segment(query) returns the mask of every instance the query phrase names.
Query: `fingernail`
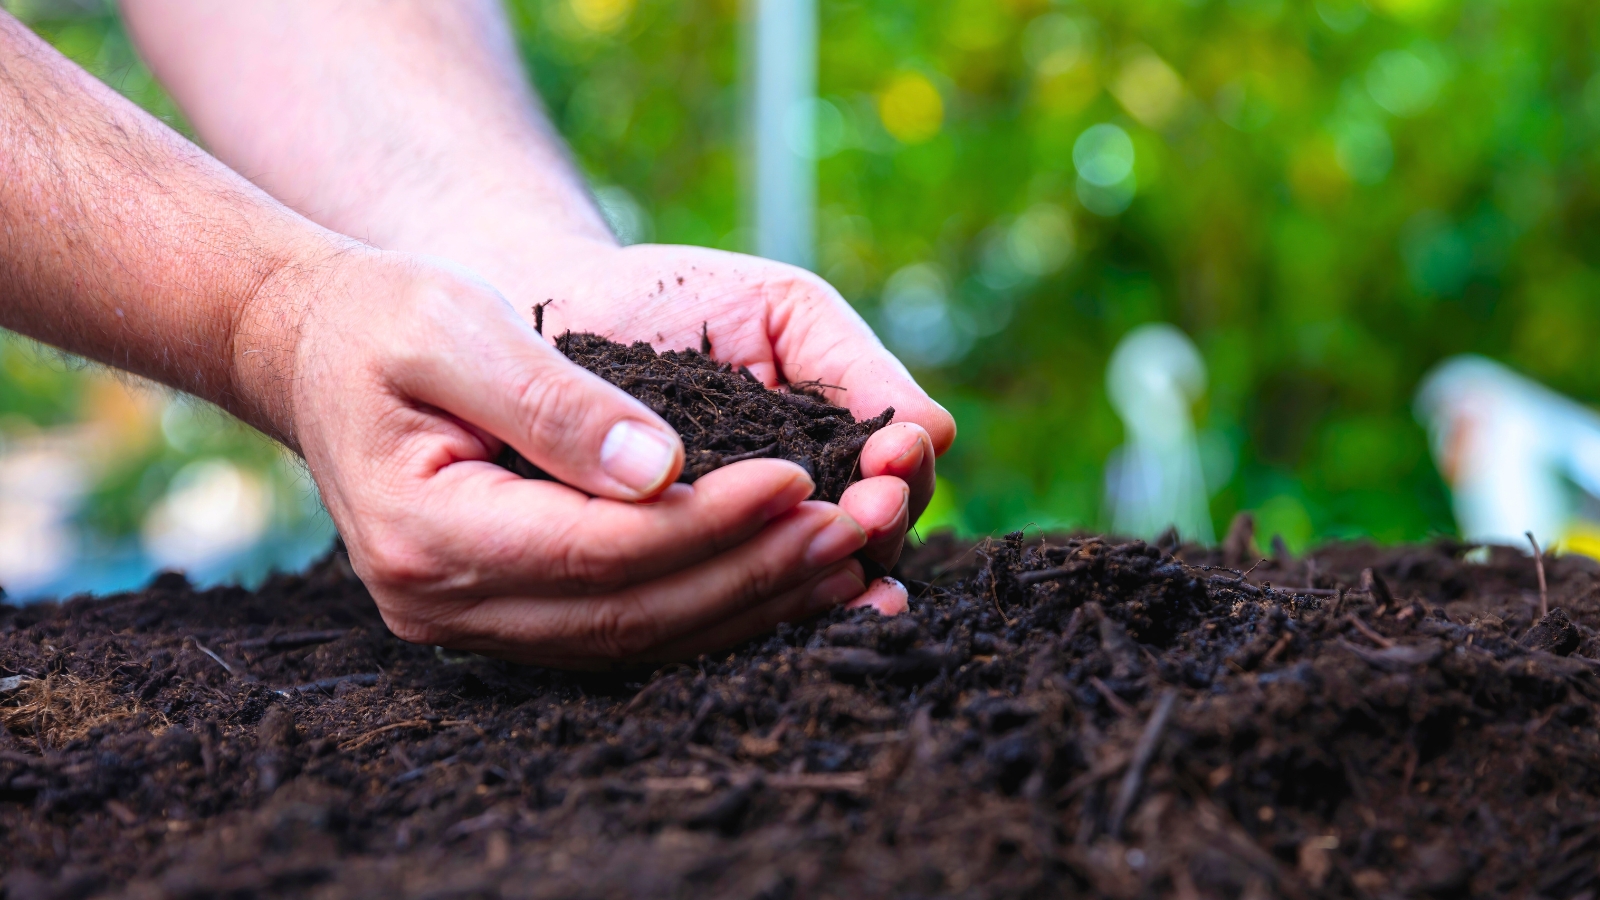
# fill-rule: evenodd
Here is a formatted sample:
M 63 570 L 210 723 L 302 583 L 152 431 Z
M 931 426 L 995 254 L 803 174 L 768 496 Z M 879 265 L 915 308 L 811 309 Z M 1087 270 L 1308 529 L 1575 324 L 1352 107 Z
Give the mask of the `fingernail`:
M 764 520 L 769 521 L 789 511 L 812 494 L 815 488 L 813 480 L 796 465 L 793 480 L 769 500 L 763 509 Z
M 629 420 L 623 420 L 613 426 L 603 441 L 600 454 L 601 467 L 610 477 L 643 495 L 650 495 L 659 489 L 670 475 L 675 459 L 674 443 L 657 430 Z
M 856 598 L 865 591 L 865 584 L 852 565 L 824 579 L 814 587 L 808 604 L 809 614 L 814 614 L 824 612 Z
M 901 471 L 914 470 L 921 462 L 921 457 L 923 450 L 923 442 L 920 435 L 906 451 L 889 463 L 890 468 Z
M 861 527 L 847 515 L 839 515 L 813 536 L 805 552 L 805 564 L 811 568 L 819 568 L 839 561 L 865 545 L 867 536 Z

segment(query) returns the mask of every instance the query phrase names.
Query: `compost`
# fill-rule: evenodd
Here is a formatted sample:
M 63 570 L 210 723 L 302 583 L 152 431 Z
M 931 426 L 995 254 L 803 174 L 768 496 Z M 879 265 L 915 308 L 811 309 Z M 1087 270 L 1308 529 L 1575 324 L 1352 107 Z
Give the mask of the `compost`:
M 709 337 L 702 337 L 701 348 L 659 353 L 646 342 L 623 345 L 594 334 L 569 332 L 555 339 L 556 348 L 574 362 L 642 401 L 678 431 L 685 448 L 685 464 L 678 481 L 687 484 L 722 466 L 746 459 L 773 458 L 792 461 L 806 470 L 817 486 L 813 498 L 837 503 L 847 487 L 858 478 L 858 457 L 869 436 L 892 421 L 894 409 L 887 409 L 874 418 L 858 422 L 847 409 L 830 404 L 818 383 L 793 383 L 778 391 L 769 390 L 745 368 L 714 361 Z M 500 464 L 524 477 L 549 479 L 548 475 L 508 446 L 501 455 Z
M 725 653 L 646 671 L 587 676 L 518 666 L 394 640 L 341 553 L 258 589 L 196 589 L 169 573 L 139 593 L 0 609 L 0 862 L 6 897 L 695 897 L 1592 897 L 1600 882 L 1600 741 L 1596 728 L 1600 569 L 1579 557 L 1546 558 L 1546 599 L 1532 558 L 1505 547 L 1478 561 L 1459 543 L 1386 549 L 1350 544 L 1254 564 L 1236 532 L 1227 552 L 1018 533 L 971 547 L 943 537 L 911 551 L 898 570 L 914 597 L 909 613 L 893 618 L 843 609 Z

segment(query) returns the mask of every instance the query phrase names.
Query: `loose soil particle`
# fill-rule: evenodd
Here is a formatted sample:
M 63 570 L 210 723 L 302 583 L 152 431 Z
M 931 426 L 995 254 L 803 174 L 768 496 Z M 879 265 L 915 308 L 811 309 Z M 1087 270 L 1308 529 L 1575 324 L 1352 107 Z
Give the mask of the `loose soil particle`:
M 722 466 L 747 459 L 770 458 L 789 460 L 806 469 L 816 484 L 814 499 L 837 502 L 849 485 L 858 478 L 858 457 L 868 437 L 889 423 L 895 411 L 888 409 L 870 420 L 857 422 L 848 410 L 831 404 L 816 384 L 793 384 L 780 391 L 769 390 L 746 369 L 715 362 L 707 339 L 700 350 L 667 351 L 659 354 L 646 342 L 623 345 L 589 333 L 566 333 L 555 340 L 556 348 L 570 359 L 645 403 L 679 433 L 685 446 L 685 465 L 678 481 L 687 484 Z M 548 475 L 507 446 L 500 461 L 503 466 L 526 477 L 549 479 Z
M 1592 897 L 1600 886 L 1599 569 L 1578 557 L 1548 559 L 1550 615 L 1540 622 L 1533 562 L 1511 549 L 1473 565 L 1457 543 L 1385 549 L 1349 544 L 1261 564 L 1245 578 L 1206 551 L 1018 534 L 970 550 L 944 538 L 912 552 L 899 569 L 914 598 L 910 613 L 893 619 L 843 610 L 720 655 L 646 672 L 599 676 L 530 669 L 403 643 L 389 636 L 341 554 L 259 590 L 193 590 L 171 575 L 144 592 L 0 610 L 0 862 L 7 897 L 699 897 Z

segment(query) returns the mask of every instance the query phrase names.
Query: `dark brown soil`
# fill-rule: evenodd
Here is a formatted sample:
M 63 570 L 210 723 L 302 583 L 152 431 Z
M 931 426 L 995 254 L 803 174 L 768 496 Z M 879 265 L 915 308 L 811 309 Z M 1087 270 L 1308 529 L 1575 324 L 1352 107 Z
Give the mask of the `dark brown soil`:
M 943 539 L 909 553 L 900 570 L 915 597 L 910 614 L 891 619 L 845 610 L 724 654 L 627 676 L 566 675 L 404 644 L 388 635 L 342 556 L 262 588 L 195 591 L 173 575 L 141 593 L 1 610 L 0 727 L 0 861 L 7 897 L 698 897 L 1592 897 L 1600 885 L 1599 568 L 1579 558 L 1548 559 L 1550 613 L 1541 621 L 1534 561 L 1510 549 L 1473 565 L 1454 544 L 1386 549 L 1345 545 L 1240 573 L 1214 567 L 1222 555 L 1085 539 L 1043 541 L 1015 535 L 972 551 Z
M 769 390 L 746 369 L 714 362 L 708 340 L 701 350 L 656 352 L 647 342 L 622 345 L 591 333 L 567 333 L 556 339 L 556 347 L 569 358 L 645 403 L 680 433 L 686 452 L 685 465 L 678 481 L 689 484 L 713 470 L 745 459 L 774 458 L 795 462 L 811 475 L 817 487 L 813 498 L 837 503 L 846 488 L 858 478 L 858 458 L 868 437 L 889 423 L 895 411 L 889 409 L 873 419 L 857 422 L 848 410 L 830 404 L 816 385 L 794 384 L 781 391 Z M 530 478 L 551 477 L 507 446 L 500 461 L 506 468 Z

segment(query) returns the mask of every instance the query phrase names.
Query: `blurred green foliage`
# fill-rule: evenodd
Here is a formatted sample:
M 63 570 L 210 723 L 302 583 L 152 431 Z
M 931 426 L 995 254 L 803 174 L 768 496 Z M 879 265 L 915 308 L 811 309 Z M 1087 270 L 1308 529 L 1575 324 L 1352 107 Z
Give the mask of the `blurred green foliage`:
M 1196 339 L 1210 368 L 1210 391 L 1198 412 L 1220 533 L 1236 509 L 1256 509 L 1262 528 L 1298 548 L 1313 540 L 1362 534 L 1393 542 L 1453 529 L 1446 496 L 1409 405 L 1420 376 L 1440 358 L 1467 351 L 1493 356 L 1585 402 L 1600 400 L 1597 240 L 1600 228 L 1600 80 L 1595 79 L 1600 11 L 1572 0 L 1316 0 L 821 0 L 820 100 L 812 110 L 820 180 L 818 267 L 875 324 L 961 424 L 961 440 L 943 463 L 939 519 L 981 534 L 1024 525 L 1103 527 L 1102 463 L 1123 436 L 1102 388 L 1106 360 L 1120 336 L 1142 322 L 1173 321 Z M 511 10 L 535 82 L 608 208 L 633 238 L 744 249 L 740 6 L 735 0 L 513 0 Z M 181 128 L 173 108 L 135 59 L 111 14 L 91 7 L 22 9 L 25 18 L 67 54 Z M 0 411 L 48 423 L 73 403 L 71 379 L 20 370 L 3 357 Z

